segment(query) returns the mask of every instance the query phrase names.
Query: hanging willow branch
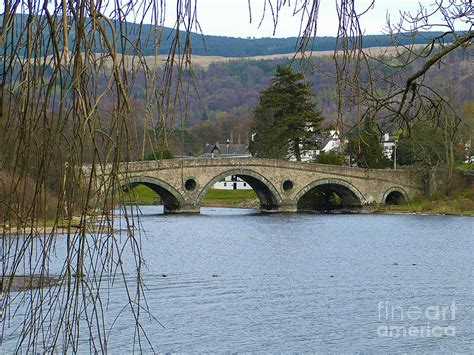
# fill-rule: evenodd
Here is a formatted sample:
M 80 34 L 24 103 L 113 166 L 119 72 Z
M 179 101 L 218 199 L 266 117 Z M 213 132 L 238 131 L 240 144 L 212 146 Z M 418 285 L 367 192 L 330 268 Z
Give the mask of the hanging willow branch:
M 141 51 L 147 41 L 152 42 L 157 59 L 162 36 L 165 7 L 165 1 L 147 1 L 140 5 L 135 1 L 102 2 L 29 0 L 23 2 L 7 0 L 1 18 L 0 42 L 2 63 L 0 121 L 0 208 L 2 269 L 1 288 L 2 346 L 10 351 L 31 352 L 106 352 L 114 336 L 113 310 L 122 309 L 115 316 L 133 319 L 128 351 L 150 351 L 153 346 L 142 325 L 155 320 L 147 306 L 143 277 L 142 231 L 135 211 L 116 209 L 121 198 L 121 179 L 127 174 L 125 162 L 140 158 L 141 147 L 151 143 L 156 128 L 168 129 L 178 112 L 176 98 L 180 96 L 183 69 L 190 64 L 190 40 L 181 41 L 178 30 L 164 66 L 149 63 Z M 182 25 L 188 34 L 196 19 L 193 1 L 179 1 L 175 13 L 177 31 Z M 139 105 L 134 105 L 136 86 L 140 86 L 146 101 L 145 120 Z M 143 26 L 128 25 L 129 18 L 142 23 L 146 19 L 152 22 L 147 40 L 143 39 Z M 108 177 L 101 186 L 96 186 L 95 176 L 104 174 Z M 115 287 L 122 296 L 118 299 L 112 297 L 110 291 Z M 141 86 L 142 78 L 147 79 L 147 85 Z

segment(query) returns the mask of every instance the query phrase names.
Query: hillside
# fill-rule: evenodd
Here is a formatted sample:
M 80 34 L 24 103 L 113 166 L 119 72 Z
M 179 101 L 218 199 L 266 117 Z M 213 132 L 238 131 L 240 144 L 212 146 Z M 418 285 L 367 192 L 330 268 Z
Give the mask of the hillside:
M 292 53 L 287 53 L 264 55 L 237 57 L 231 57 L 212 55 L 198 55 L 194 54 L 191 59 L 192 65 L 197 66 L 203 69 L 207 69 L 211 64 L 241 61 L 262 61 L 285 60 L 300 59 L 303 57 L 302 53 L 290 52 Z M 379 57 L 381 56 L 390 57 L 397 54 L 398 49 L 393 46 L 381 46 L 379 47 L 368 47 L 363 49 L 366 54 L 373 57 Z M 312 60 L 326 57 L 331 59 L 334 54 L 334 49 L 330 50 L 305 52 L 304 57 L 307 59 Z M 136 63 L 136 57 L 131 55 L 124 56 L 125 67 L 128 69 L 132 69 Z M 100 56 L 102 55 L 96 52 L 96 57 L 101 60 L 106 67 L 111 67 L 113 63 L 109 55 Z M 157 66 L 163 66 L 168 62 L 168 55 L 157 55 Z M 151 66 L 155 61 L 155 56 L 145 56 L 144 61 Z M 415 50 L 424 48 L 426 46 L 422 44 L 416 44 L 411 47 Z
M 244 57 L 267 56 L 292 53 L 297 49 L 298 38 L 294 37 L 288 38 L 238 38 L 219 36 L 212 36 L 190 33 L 190 41 L 193 55 L 202 56 L 213 56 L 229 58 L 235 57 L 240 58 Z M 148 24 L 127 23 L 124 30 L 129 40 L 124 48 L 119 38 L 120 28 L 119 23 L 113 22 L 117 36 L 118 50 L 127 54 L 134 54 L 139 52 L 146 56 L 154 55 L 155 51 L 152 38 L 155 31 L 159 34 L 161 38 L 157 54 L 165 54 L 169 52 L 175 38 L 176 30 L 165 27 L 154 27 Z M 395 39 L 383 34 L 377 35 L 367 35 L 362 38 L 362 44 L 363 48 L 376 47 L 385 47 L 390 46 L 395 42 L 405 45 L 426 43 L 432 38 L 441 34 L 441 32 L 419 32 L 415 34 L 400 34 Z M 40 31 L 45 41 L 45 54 L 52 54 L 49 31 L 44 17 L 36 16 L 32 22 L 33 32 Z M 308 50 L 319 51 L 332 51 L 336 45 L 336 37 L 317 37 Z M 24 30 L 28 21 L 28 15 L 17 14 L 17 19 L 15 23 L 16 41 Z M 70 32 L 69 47 L 73 45 L 73 38 L 75 38 L 73 20 L 69 18 Z M 182 48 L 186 36 L 186 32 L 179 31 L 180 44 Z M 90 37 L 95 35 L 90 22 L 86 31 Z M 112 31 L 109 26 L 104 21 L 104 27 L 111 38 Z M 97 44 L 94 49 L 97 52 L 101 52 L 102 48 Z M 444 36 L 444 41 L 450 41 L 452 36 Z M 59 49 L 62 49 L 62 45 L 59 41 Z M 0 22 L 4 19 L 0 15 Z
M 290 62 L 292 55 L 277 55 L 269 57 L 259 57 L 240 59 L 196 57 L 193 64 L 201 64 L 194 67 L 193 82 L 198 91 L 190 90 L 187 104 L 186 121 L 177 120 L 175 126 L 175 152 L 180 154 L 180 141 L 184 137 L 184 154 L 196 154 L 206 143 L 213 143 L 232 137 L 236 141 L 246 142 L 248 135 L 248 129 L 253 116 L 253 111 L 258 103 L 260 91 L 268 87 L 278 65 Z M 426 81 L 438 89 L 446 87 L 446 78 L 450 78 L 449 89 L 454 105 L 461 114 L 466 102 L 474 101 L 474 69 L 470 55 L 462 51 L 456 51 L 448 56 L 442 66 L 435 68 L 427 74 Z M 333 52 L 316 52 L 312 60 L 312 68 L 306 68 L 306 80 L 311 84 L 311 90 L 315 95 L 315 104 L 326 119 L 324 125 L 334 124 L 337 116 L 337 101 L 334 60 L 329 55 Z M 351 106 L 344 109 L 345 121 L 348 125 L 357 113 Z M 414 72 L 422 63 L 414 63 L 406 69 L 407 73 Z M 373 62 L 374 72 L 390 69 L 377 67 L 377 63 Z M 138 100 L 144 95 L 144 91 L 136 90 Z M 295 61 L 292 65 L 298 68 L 300 61 Z M 185 134 L 181 135 L 181 128 L 185 128 Z
M 158 137 L 157 141 L 169 141 L 173 153 L 197 155 L 206 144 L 231 138 L 236 142 L 245 142 L 248 138 L 250 123 L 262 89 L 267 88 L 278 64 L 289 64 L 293 58 L 299 58 L 299 54 L 294 53 L 297 38 L 244 39 L 213 36 L 202 36 L 194 33 L 190 35 L 192 46 L 192 71 L 183 70 L 180 85 L 179 99 L 186 99 L 175 108 L 167 107 L 166 124 L 169 132 L 163 140 Z M 303 68 L 299 60 L 292 61 L 297 70 L 304 69 L 306 78 L 315 96 L 315 104 L 324 117 L 326 126 L 334 124 L 337 114 L 337 99 L 334 61 L 332 57 L 336 39 L 332 37 L 316 38 L 313 52 L 307 54 L 310 58 Z M 444 87 L 448 84 L 453 103 L 462 112 L 465 103 L 474 101 L 474 80 L 471 51 L 457 50 L 443 60 L 443 64 L 432 69 L 426 77 L 426 82 L 437 88 Z M 130 119 L 136 132 L 137 144 L 132 144 L 134 159 L 140 157 L 144 131 L 142 127 L 146 116 L 155 119 L 163 113 L 154 105 L 148 106 L 150 82 L 129 49 L 125 47 L 124 66 L 130 73 L 129 90 L 134 109 Z M 150 65 L 156 58 L 152 56 L 153 48 L 148 37 L 153 27 L 143 24 L 142 34 L 138 37 L 138 24 L 127 24 L 127 32 L 130 38 L 130 49 L 134 45 Z M 374 56 L 386 54 L 390 57 L 397 48 L 389 46 L 391 38 L 381 35 L 363 37 L 362 41 L 367 52 Z M 424 32 L 415 36 L 401 36 L 397 40 L 402 43 L 424 43 L 439 32 Z M 40 34 L 34 40 L 41 44 L 48 42 L 49 34 L 42 17 L 33 18 L 32 29 L 42 26 Z M 369 63 L 374 74 L 381 78 L 398 70 L 374 60 Z M 163 35 L 159 54 L 168 52 L 175 32 L 171 29 L 162 27 Z M 101 98 L 100 107 L 105 122 L 107 121 L 109 109 L 113 106 L 112 97 L 105 95 Z M 353 106 L 344 108 L 344 120 L 348 125 L 355 118 L 355 111 Z M 103 55 L 98 46 L 94 45 L 95 55 L 106 66 L 111 64 L 110 56 Z M 403 75 L 412 73 L 423 65 L 421 60 L 412 62 L 404 71 Z M 27 16 L 17 15 L 17 38 L 27 22 Z M 100 88 L 106 87 L 106 75 L 98 74 L 95 78 Z M 39 50 L 35 52 L 40 64 L 49 62 Z M 165 73 L 161 65 L 157 67 L 157 78 L 163 78 Z M 381 79 L 376 88 L 383 91 L 387 88 Z M 158 55 L 158 63 L 165 63 L 167 55 Z M 14 66 L 23 60 L 20 54 L 12 62 Z M 46 47 L 43 51 L 48 53 L 51 47 Z M 95 36 L 92 30 L 86 36 Z M 72 25 L 70 36 L 74 37 Z M 157 79 L 157 88 L 162 83 Z M 449 35 L 443 39 L 449 42 Z M 21 65 L 14 69 L 20 71 Z M 151 138 L 146 144 L 151 145 Z M 14 40 L 6 45 L 11 46 Z

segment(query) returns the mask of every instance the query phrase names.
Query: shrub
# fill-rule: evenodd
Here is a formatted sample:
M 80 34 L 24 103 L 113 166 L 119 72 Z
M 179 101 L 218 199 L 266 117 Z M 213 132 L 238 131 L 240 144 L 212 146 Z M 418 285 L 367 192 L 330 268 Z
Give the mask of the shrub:
M 322 151 L 321 152 L 316 158 L 315 162 L 320 164 L 337 165 L 343 165 L 345 162 L 345 157 L 341 155 L 334 152 L 330 152 L 326 153 Z
M 145 155 L 144 159 L 145 161 L 156 160 L 169 159 L 173 159 L 174 157 L 173 153 L 169 150 L 167 149 L 163 149 L 159 148 L 161 149 L 157 149 Z
M 38 187 L 35 181 L 29 177 L 19 177 L 7 171 L 0 171 L 0 221 L 12 223 L 39 218 L 51 218 L 56 215 L 58 204 L 58 199 L 43 187 Z

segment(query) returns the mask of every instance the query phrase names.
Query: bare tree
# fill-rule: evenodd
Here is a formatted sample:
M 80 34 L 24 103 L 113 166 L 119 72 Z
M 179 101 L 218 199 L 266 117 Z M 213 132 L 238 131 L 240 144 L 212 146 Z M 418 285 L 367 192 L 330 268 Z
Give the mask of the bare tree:
M 361 24 L 365 17 L 370 16 L 370 10 L 378 0 L 374 0 L 365 8 L 359 9 L 355 0 L 339 0 L 336 4 L 339 21 L 339 27 L 336 46 L 334 50 L 334 61 L 336 68 L 338 107 L 339 112 L 337 126 L 342 128 L 346 123 L 343 119 L 343 109 L 356 107 L 358 123 L 355 127 L 358 131 L 363 130 L 364 122 L 369 120 L 379 125 L 383 122 L 391 125 L 394 130 L 403 129 L 409 133 L 413 124 L 427 120 L 441 127 L 446 118 L 450 116 L 450 146 L 454 144 L 455 133 L 460 121 L 458 108 L 454 108 L 448 94 L 432 86 L 425 78 L 433 68 L 442 67 L 444 61 L 449 59 L 449 55 L 456 51 L 463 51 L 470 55 L 474 37 L 474 8 L 471 0 L 437 0 L 429 6 L 420 4 L 416 12 L 401 12 L 394 22 L 388 17 L 385 32 L 392 39 L 393 49 L 384 55 L 374 54 L 363 48 L 363 30 Z M 279 18 L 278 14 L 283 6 L 294 6 L 294 14 L 301 16 L 301 28 L 298 49 L 306 58 L 308 46 L 315 38 L 318 21 L 318 11 L 322 4 L 321 0 L 279 1 L 267 0 L 263 15 L 270 15 L 277 27 Z M 429 30 L 440 31 L 439 35 L 429 38 L 426 45 L 417 45 L 414 40 L 420 32 Z M 453 154 L 449 154 L 449 172 L 453 170 Z M 411 45 L 401 44 L 406 37 L 414 39 Z M 390 68 L 388 71 L 379 71 L 380 67 Z

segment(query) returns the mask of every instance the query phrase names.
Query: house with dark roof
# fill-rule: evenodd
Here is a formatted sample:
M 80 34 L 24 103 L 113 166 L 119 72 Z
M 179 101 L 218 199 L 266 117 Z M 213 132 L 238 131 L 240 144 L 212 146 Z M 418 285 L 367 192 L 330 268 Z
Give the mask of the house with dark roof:
M 213 145 L 207 144 L 204 150 L 204 153 L 199 157 L 204 158 L 248 158 L 252 157 L 247 144 L 232 144 L 228 138 L 225 144 L 221 144 L 217 143 Z M 252 189 L 252 187 L 246 182 L 240 178 L 233 175 L 231 175 L 226 177 L 221 181 L 215 183 L 213 187 L 214 189 L 225 190 L 243 190 Z
M 222 144 L 222 145 L 217 142 L 215 145 L 211 145 L 207 144 L 204 150 L 204 153 L 200 156 L 203 158 L 246 158 L 253 157 L 248 149 L 248 145 L 244 144 L 234 144 L 227 140 L 226 144 Z

